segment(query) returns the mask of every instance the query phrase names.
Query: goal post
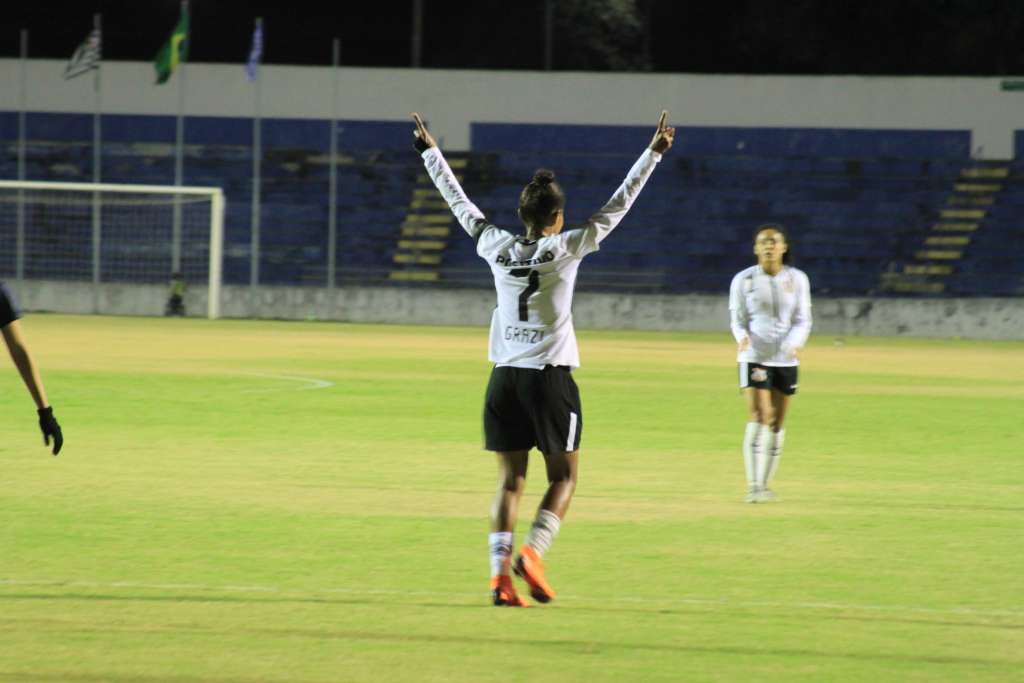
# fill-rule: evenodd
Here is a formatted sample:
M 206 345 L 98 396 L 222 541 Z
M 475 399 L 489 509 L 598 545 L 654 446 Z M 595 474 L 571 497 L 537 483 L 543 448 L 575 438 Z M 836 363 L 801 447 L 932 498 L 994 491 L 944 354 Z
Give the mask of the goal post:
M 207 285 L 207 318 L 219 318 L 221 300 L 225 199 L 221 187 L 209 187 L 27 181 L 0 181 L 0 278 L 57 280 L 97 284 L 166 284 L 174 271 L 180 274 L 187 285 Z

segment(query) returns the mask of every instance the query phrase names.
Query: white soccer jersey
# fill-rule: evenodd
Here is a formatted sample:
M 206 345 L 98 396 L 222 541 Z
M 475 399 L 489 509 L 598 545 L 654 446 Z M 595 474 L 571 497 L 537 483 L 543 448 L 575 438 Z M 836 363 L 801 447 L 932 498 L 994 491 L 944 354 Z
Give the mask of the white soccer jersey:
M 466 232 L 477 241 L 477 254 L 488 262 L 493 274 L 498 302 L 491 320 L 489 359 L 498 365 L 540 369 L 547 365 L 579 366 L 579 357 L 573 324 L 571 306 L 578 267 L 583 257 L 599 249 L 600 242 L 611 232 L 627 213 L 662 156 L 648 149 L 639 158 L 608 202 L 582 226 L 534 241 L 513 234 L 488 223 L 478 208 L 469 201 L 438 148 L 430 148 L 422 154 L 427 171 Z
M 738 354 L 738 361 L 773 366 L 794 366 L 799 364 L 793 352 L 806 343 L 812 323 L 809 279 L 804 272 L 785 265 L 774 277 L 767 274 L 758 264 L 740 272 L 732 279 L 729 304 L 732 333 L 738 343 L 748 336 L 750 340 L 749 348 Z

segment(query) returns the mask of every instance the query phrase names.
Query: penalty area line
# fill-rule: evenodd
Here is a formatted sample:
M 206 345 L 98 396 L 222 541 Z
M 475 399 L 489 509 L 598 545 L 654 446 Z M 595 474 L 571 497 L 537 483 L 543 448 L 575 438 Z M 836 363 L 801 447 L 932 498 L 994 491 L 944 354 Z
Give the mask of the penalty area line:
M 298 391 L 302 391 L 322 389 L 334 386 L 334 382 L 321 379 L 297 376 L 268 374 L 251 372 L 253 373 L 245 373 L 246 376 L 300 383 L 305 386 L 295 386 L 287 388 L 281 387 L 243 390 L 241 393 L 262 393 L 287 390 Z

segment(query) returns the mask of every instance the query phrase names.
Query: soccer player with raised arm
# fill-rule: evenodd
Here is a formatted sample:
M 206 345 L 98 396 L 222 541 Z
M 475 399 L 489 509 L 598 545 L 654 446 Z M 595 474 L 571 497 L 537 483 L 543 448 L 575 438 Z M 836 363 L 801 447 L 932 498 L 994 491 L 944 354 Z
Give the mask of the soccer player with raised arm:
M 465 194 L 419 115 L 414 113 L 416 148 L 421 154 L 428 173 L 465 231 L 476 243 L 477 254 L 487 262 L 493 275 L 498 302 L 491 319 L 489 359 L 495 364 L 486 391 L 483 415 L 486 450 L 496 451 L 499 470 L 498 487 L 491 511 L 490 555 L 492 600 L 497 606 L 526 606 L 511 581 L 511 570 L 527 582 L 532 598 L 546 604 L 556 595 L 545 579 L 542 558 L 556 537 L 575 490 L 583 420 L 578 390 L 570 372 L 580 364 L 572 317 L 572 300 L 577 271 L 583 258 L 594 251 L 625 216 L 663 155 L 672 145 L 675 130 L 667 125 L 667 112 L 662 112 L 654 137 L 607 203 L 580 227 L 563 231 L 565 196 L 552 171 L 539 170 L 520 195 L 519 214 L 527 235 L 516 235 L 489 223 Z M 524 490 L 529 450 L 536 446 L 544 455 L 549 485 L 517 558 L 512 562 L 513 536 L 520 499 Z
M 4 284 L 0 281 L 0 330 L 13 361 L 37 407 L 39 425 L 43 435 L 45 445 L 49 446 L 51 437 L 53 441 L 53 455 L 57 455 L 62 448 L 63 438 L 61 429 L 48 402 L 43 384 L 37 368 L 26 346 L 19 322 L 20 314 L 13 296 Z
M 790 398 L 796 393 L 798 385 L 798 351 L 806 344 L 812 324 L 809 278 L 802 271 L 787 265 L 789 249 L 784 228 L 776 223 L 759 226 L 755 236 L 753 251 L 759 263 L 738 273 L 731 282 L 729 304 L 732 332 L 738 346 L 739 382 L 745 396 L 748 416 L 743 443 L 743 452 L 748 488 L 746 503 L 761 503 L 776 500 L 769 486 L 779 465 L 785 437 L 784 423 Z

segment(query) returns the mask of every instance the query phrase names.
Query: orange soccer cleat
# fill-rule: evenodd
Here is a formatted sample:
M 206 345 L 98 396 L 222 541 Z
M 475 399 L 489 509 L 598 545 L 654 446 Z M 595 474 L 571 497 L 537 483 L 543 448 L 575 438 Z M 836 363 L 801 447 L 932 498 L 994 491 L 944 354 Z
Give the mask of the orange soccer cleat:
M 490 583 L 493 602 L 494 606 L 524 607 L 528 607 L 528 603 L 523 598 L 519 597 L 512 582 L 511 575 L 493 576 Z
M 546 603 L 552 600 L 555 596 L 554 592 L 544 579 L 544 566 L 539 556 L 533 548 L 528 545 L 523 545 L 520 550 L 520 554 L 513 566 L 514 573 L 524 580 L 529 585 L 531 597 L 538 602 Z

